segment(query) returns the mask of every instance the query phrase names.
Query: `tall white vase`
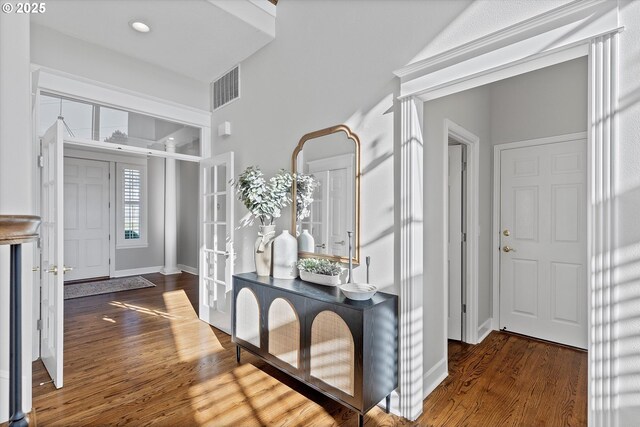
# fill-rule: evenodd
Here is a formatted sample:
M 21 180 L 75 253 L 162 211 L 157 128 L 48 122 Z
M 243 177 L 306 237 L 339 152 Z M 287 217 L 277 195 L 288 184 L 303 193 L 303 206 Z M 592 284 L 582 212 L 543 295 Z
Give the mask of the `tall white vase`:
M 298 243 L 298 250 L 302 252 L 308 252 L 313 253 L 315 250 L 315 241 L 313 237 L 308 231 L 310 230 L 304 229 L 297 239 Z
M 280 279 L 295 279 L 298 275 L 298 271 L 296 265 L 298 253 L 297 240 L 295 237 L 290 234 L 288 230 L 284 230 L 273 242 L 273 277 Z
M 255 243 L 254 249 L 256 272 L 258 276 L 268 276 L 271 274 L 272 258 L 272 246 L 275 235 L 275 225 L 271 225 L 269 226 L 260 226 L 259 236 Z

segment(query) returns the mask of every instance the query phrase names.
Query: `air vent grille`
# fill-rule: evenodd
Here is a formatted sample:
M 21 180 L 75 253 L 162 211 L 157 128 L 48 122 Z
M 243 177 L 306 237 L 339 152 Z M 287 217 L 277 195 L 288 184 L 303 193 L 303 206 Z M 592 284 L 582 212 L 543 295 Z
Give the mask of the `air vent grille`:
M 239 65 L 238 65 L 213 83 L 213 102 L 214 110 L 218 109 L 234 100 L 239 98 L 240 94 L 240 74 Z

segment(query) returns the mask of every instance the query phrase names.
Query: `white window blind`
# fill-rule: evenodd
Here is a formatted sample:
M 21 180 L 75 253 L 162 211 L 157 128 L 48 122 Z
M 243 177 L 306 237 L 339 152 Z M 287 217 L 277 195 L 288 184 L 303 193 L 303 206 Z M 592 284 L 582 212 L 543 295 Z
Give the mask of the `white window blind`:
M 131 165 L 119 163 L 117 167 L 119 182 L 117 183 L 119 192 L 118 200 L 120 201 L 118 221 L 118 233 L 117 246 L 122 247 L 143 247 L 147 245 L 146 226 L 146 208 L 145 204 L 146 196 L 146 170 L 144 166 L 138 165 Z
M 141 233 L 141 176 L 140 170 L 124 168 L 123 171 L 124 198 L 124 238 L 127 240 L 140 239 Z

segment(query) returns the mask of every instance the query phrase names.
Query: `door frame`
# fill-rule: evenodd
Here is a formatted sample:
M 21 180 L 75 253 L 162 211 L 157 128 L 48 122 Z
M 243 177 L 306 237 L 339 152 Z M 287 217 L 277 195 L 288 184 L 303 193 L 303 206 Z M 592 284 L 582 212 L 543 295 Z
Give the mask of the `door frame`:
M 479 220 L 479 178 L 480 174 L 479 155 L 480 138 L 476 135 L 449 119 L 444 119 L 444 143 L 447 147 L 450 138 L 466 147 L 466 159 L 467 167 L 463 180 L 463 188 L 466 187 L 465 201 L 466 211 L 464 217 L 466 234 L 465 251 L 463 262 L 464 267 L 463 284 L 463 304 L 466 304 L 466 313 L 463 313 L 463 328 L 462 341 L 467 343 L 474 344 L 478 343 L 478 320 L 477 316 L 478 296 L 478 266 L 479 244 L 478 234 Z M 448 166 L 444 174 L 444 187 L 448 188 Z M 446 204 L 442 206 L 445 211 L 444 217 L 448 223 L 449 213 Z M 444 164 L 448 165 L 448 151 L 443 149 L 444 159 Z M 448 283 L 448 273 L 445 267 L 445 283 Z M 448 243 L 445 232 L 445 247 L 448 248 Z M 445 292 L 445 304 L 448 304 L 447 293 Z M 446 349 L 447 334 L 445 334 L 445 347 Z
M 588 404 L 589 424 L 593 426 L 610 425 L 615 417 L 617 396 L 609 391 L 615 390 L 617 354 L 615 343 L 613 300 L 615 256 L 614 251 L 616 205 L 614 199 L 614 162 L 618 140 L 618 85 L 620 32 L 625 29 L 619 25 L 618 3 L 604 0 L 573 1 L 510 26 L 402 67 L 393 73 L 401 80 L 397 101 L 398 127 L 395 155 L 399 158 L 396 176 L 398 212 L 394 229 L 399 250 L 394 262 L 399 292 L 399 399 L 393 401 L 393 410 L 413 421 L 423 412 L 424 390 L 432 390 L 449 375 L 443 363 L 424 366 L 424 312 L 437 310 L 442 334 L 446 336 L 446 312 L 434 301 L 432 306 L 423 301 L 423 290 L 429 271 L 425 272 L 423 220 L 426 210 L 435 208 L 424 203 L 423 176 L 425 154 L 423 106 L 424 102 L 581 57 L 588 58 L 588 111 L 587 115 L 588 147 L 588 243 L 589 335 Z M 435 346 L 428 360 L 439 360 L 446 356 L 446 350 Z
M 492 330 L 499 330 L 500 302 L 500 259 L 499 252 L 501 239 L 500 235 L 501 223 L 500 213 L 501 209 L 501 154 L 504 150 L 565 142 L 577 140 L 588 139 L 588 132 L 572 133 L 507 143 L 497 144 L 493 146 L 493 158 L 492 213 L 491 217 L 492 225 L 491 229 L 492 259 Z M 588 200 L 584 200 L 585 210 L 589 208 Z M 496 255 L 496 247 L 499 255 Z

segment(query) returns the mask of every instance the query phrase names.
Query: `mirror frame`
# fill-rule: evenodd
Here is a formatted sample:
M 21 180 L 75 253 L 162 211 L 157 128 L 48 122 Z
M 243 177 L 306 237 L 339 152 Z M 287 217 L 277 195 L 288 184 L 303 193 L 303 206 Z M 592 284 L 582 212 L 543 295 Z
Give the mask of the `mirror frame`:
M 355 266 L 360 264 L 360 242 L 361 238 L 360 223 L 360 160 L 361 150 L 359 137 L 346 125 L 341 124 L 305 134 L 300 140 L 292 155 L 292 173 L 297 173 L 297 157 L 306 142 L 310 140 L 336 133 L 344 132 L 348 138 L 354 142 L 356 148 L 355 159 L 355 224 L 355 238 L 353 244 L 353 253 L 352 262 Z M 349 256 L 327 255 L 298 251 L 298 258 L 321 258 L 345 264 L 349 262 Z M 295 233 L 297 223 L 296 216 L 296 183 L 294 179 L 292 187 L 292 229 Z

